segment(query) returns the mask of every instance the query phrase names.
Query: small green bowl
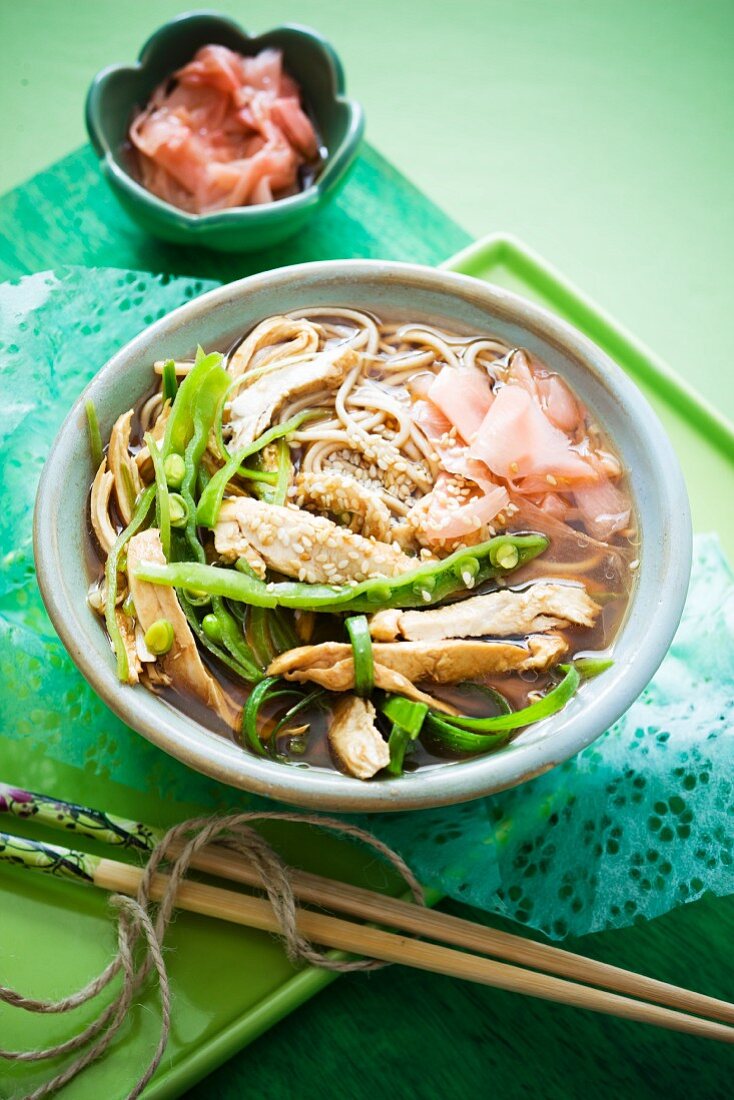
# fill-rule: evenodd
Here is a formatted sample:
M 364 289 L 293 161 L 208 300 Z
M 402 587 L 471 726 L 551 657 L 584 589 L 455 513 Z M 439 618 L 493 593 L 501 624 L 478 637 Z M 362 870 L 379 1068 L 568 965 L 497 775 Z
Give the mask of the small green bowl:
M 178 17 L 157 30 L 142 48 L 136 65 L 107 67 L 95 76 L 86 99 L 86 125 L 103 173 L 123 208 L 147 233 L 174 243 L 203 245 L 221 251 L 257 251 L 294 235 L 340 189 L 355 158 L 365 125 L 361 105 L 345 97 L 343 68 L 332 46 L 314 30 L 289 24 L 253 37 L 227 17 L 207 12 L 192 12 Z M 242 207 L 200 215 L 189 214 L 154 196 L 133 178 L 126 162 L 127 133 L 134 109 L 145 105 L 156 85 L 190 60 L 201 46 L 218 43 L 249 56 L 269 46 L 282 50 L 285 68 L 298 82 L 314 117 L 328 157 L 314 183 L 297 195 L 265 205 Z

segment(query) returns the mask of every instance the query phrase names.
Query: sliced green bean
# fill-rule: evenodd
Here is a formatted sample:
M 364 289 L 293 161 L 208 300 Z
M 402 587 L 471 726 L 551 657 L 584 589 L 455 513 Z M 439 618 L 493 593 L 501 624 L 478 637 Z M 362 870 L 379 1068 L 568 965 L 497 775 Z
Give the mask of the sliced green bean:
M 150 562 L 141 563 L 135 574 L 141 579 L 159 584 L 198 589 L 258 607 L 285 607 L 323 612 L 372 612 L 386 608 L 423 607 L 440 602 L 459 591 L 466 592 L 468 575 L 472 588 L 490 578 L 508 575 L 493 559 L 499 545 L 514 545 L 518 551 L 518 567 L 544 551 L 548 544 L 547 537 L 537 534 L 500 536 L 469 549 L 459 550 L 442 561 L 430 561 L 395 577 L 370 578 L 354 586 L 337 586 L 291 582 L 267 583 L 237 567 L 235 570 L 196 563 L 176 563 L 166 566 Z M 429 599 L 425 599 L 427 587 L 431 588 Z

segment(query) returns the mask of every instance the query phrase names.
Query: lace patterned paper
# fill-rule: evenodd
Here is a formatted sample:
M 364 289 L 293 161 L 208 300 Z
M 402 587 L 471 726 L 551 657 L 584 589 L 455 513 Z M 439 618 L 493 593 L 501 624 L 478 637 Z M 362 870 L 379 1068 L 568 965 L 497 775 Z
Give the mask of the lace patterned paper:
M 722 895 L 734 891 L 734 733 L 728 728 L 734 708 L 734 583 L 715 536 L 697 538 L 692 585 L 684 617 L 671 651 L 650 687 L 611 730 L 577 757 L 533 782 L 495 797 L 434 811 L 363 817 L 361 823 L 400 850 L 424 882 L 452 896 L 562 938 L 651 918 L 709 891 Z M 0 761 L 6 746 L 36 762 L 34 781 L 45 772 L 50 789 L 55 759 L 132 786 L 215 810 L 274 806 L 193 773 L 126 728 L 97 698 L 78 673 L 49 624 L 36 587 L 31 546 L 31 522 L 36 483 L 55 432 L 74 398 L 109 356 L 147 324 L 214 284 L 111 269 L 70 268 L 0 285 L 0 348 L 2 407 L 0 439 Z M 27 777 L 15 774 L 0 778 L 21 784 Z M 54 792 L 73 799 L 73 790 Z

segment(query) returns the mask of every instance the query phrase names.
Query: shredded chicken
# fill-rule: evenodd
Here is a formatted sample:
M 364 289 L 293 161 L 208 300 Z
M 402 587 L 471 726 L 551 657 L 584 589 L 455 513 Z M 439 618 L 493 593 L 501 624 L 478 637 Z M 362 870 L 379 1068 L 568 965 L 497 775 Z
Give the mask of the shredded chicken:
M 295 488 L 296 494 L 295 503 L 300 507 L 319 512 L 325 512 L 336 516 L 354 532 L 385 542 L 390 540 L 391 517 L 389 509 L 377 494 L 352 476 L 330 471 L 323 471 L 318 473 L 302 472 L 296 477 Z
M 144 561 L 166 564 L 158 531 L 151 528 L 132 537 L 128 543 L 127 556 L 128 580 L 137 618 L 144 632 L 157 620 L 166 619 L 171 623 L 174 633 L 174 642 L 169 652 L 158 659 L 164 673 L 169 676 L 177 690 L 196 697 L 216 712 L 229 724 L 233 724 L 237 711 L 217 682 L 203 666 L 193 635 L 173 589 L 139 580 L 134 575 L 136 568 Z
M 321 352 L 310 358 L 293 361 L 285 360 L 251 371 L 252 380 L 242 385 L 229 407 L 230 450 L 236 451 L 250 442 L 267 429 L 277 411 L 285 404 L 297 397 L 325 389 L 336 389 L 348 373 L 358 362 L 357 353 L 350 348 L 336 347 Z
M 113 427 L 110 437 L 107 455 L 109 468 L 114 477 L 114 489 L 118 510 L 126 527 L 132 518 L 135 501 L 143 487 L 137 464 L 129 452 L 129 444 L 132 418 L 134 409 L 130 409 L 118 418 Z
M 147 482 L 151 481 L 154 476 L 154 469 L 147 444 L 146 443 L 135 456 L 135 462 L 141 478 Z M 149 433 L 155 442 L 159 443 L 163 440 L 171 410 L 171 402 L 167 400 L 164 404 L 153 426 L 149 429 Z
M 352 691 L 355 687 L 354 667 L 351 651 L 340 660 L 330 661 L 327 657 L 322 664 L 285 673 L 285 678 L 299 682 L 313 682 L 331 691 L 337 692 Z M 374 679 L 376 687 L 387 692 L 399 694 L 416 702 L 421 702 L 436 710 L 451 714 L 458 713 L 454 707 L 420 690 L 403 674 L 378 663 L 374 663 Z M 277 658 L 271 667 L 279 667 Z M 267 674 L 280 675 L 281 673 L 272 673 L 269 669 Z
M 500 641 L 446 640 L 439 643 L 416 642 L 375 643 L 372 648 L 377 680 L 377 668 L 391 670 L 412 683 L 425 680 L 440 683 L 453 683 L 493 674 L 529 670 L 545 671 L 566 652 L 567 643 L 559 634 L 531 635 L 521 643 Z M 353 684 L 344 684 L 344 666 L 353 665 L 351 647 L 348 643 L 329 642 L 318 645 L 302 647 L 283 653 L 270 664 L 268 675 L 281 675 L 294 680 L 313 680 L 333 690 L 348 690 Z
M 389 544 L 366 538 L 321 516 L 313 515 L 295 507 L 271 505 L 245 496 L 224 500 L 214 534 L 217 553 L 225 560 L 230 561 L 247 554 L 252 549 L 263 558 L 268 567 L 287 576 L 309 583 L 343 584 L 376 576 L 394 576 L 416 567 L 416 561 Z
M 503 590 L 476 596 L 441 608 L 416 611 L 389 609 L 377 613 L 370 619 L 370 634 L 381 643 L 401 638 L 413 641 L 435 641 L 454 638 L 501 637 L 544 632 L 571 624 L 586 627 L 592 627 L 600 609 L 581 586 L 543 582 L 535 584 L 523 591 Z
M 279 314 L 266 319 L 256 326 L 242 342 L 229 359 L 227 369 L 233 378 L 238 378 L 248 370 L 257 368 L 259 359 L 267 349 L 268 364 L 311 355 L 317 351 L 319 343 L 319 331 L 308 319 L 293 319 Z
M 99 544 L 105 556 L 109 555 L 117 537 L 117 533 L 109 517 L 109 506 L 112 490 L 114 486 L 114 476 L 107 468 L 107 459 L 103 458 L 92 485 L 90 497 L 90 513 L 92 525 Z
M 375 724 L 376 713 L 372 702 L 348 694 L 337 702 L 334 708 L 328 735 L 329 744 L 333 754 L 348 774 L 363 780 L 369 779 L 388 764 L 390 760 L 389 748 Z

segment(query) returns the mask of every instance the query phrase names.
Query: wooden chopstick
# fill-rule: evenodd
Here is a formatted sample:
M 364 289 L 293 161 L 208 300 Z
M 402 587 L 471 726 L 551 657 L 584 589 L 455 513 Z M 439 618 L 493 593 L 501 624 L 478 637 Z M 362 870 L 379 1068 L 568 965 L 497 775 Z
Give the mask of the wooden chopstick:
M 680 1011 L 705 1016 L 734 1025 L 734 1004 L 601 962 L 552 946 L 393 898 L 359 887 L 299 870 L 289 869 L 289 877 L 296 896 L 312 904 L 463 948 L 541 971 L 663 1005 Z M 244 861 L 243 856 L 214 845 L 196 854 L 191 864 L 198 870 L 235 882 L 261 888 L 262 881 L 257 869 Z
M 326 914 L 299 909 L 297 920 L 299 932 L 316 943 L 332 948 L 462 979 L 551 1001 L 729 1043 L 734 1042 L 734 1028 L 668 1008 L 567 981 L 557 977 L 509 965 L 490 959 L 344 920 Z M 273 933 L 281 929 L 268 901 L 203 883 L 186 881 L 178 887 L 176 898 L 178 908 Z M 101 858 L 94 869 L 94 885 L 134 896 L 144 873 L 139 867 Z M 151 897 L 157 901 L 165 894 L 167 877 L 158 873 L 152 880 Z

